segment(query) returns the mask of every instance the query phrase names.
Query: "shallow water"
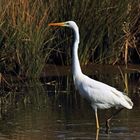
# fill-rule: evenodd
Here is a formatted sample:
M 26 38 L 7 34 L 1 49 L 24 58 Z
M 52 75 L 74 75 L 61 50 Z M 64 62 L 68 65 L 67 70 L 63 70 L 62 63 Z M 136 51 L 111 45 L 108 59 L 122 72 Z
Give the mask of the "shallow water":
M 69 68 L 61 68 L 53 67 L 44 78 L 41 79 L 42 83 L 38 82 L 32 82 L 26 86 L 25 86 L 17 93 L 15 93 L 16 97 L 16 103 L 8 107 L 1 107 L 0 126 L 0 140 L 92 140 L 96 139 L 103 140 L 116 140 L 120 139 L 127 140 L 140 140 L 140 112 L 139 114 L 140 106 L 139 77 L 139 73 L 136 73 L 136 70 L 127 72 L 122 68 L 122 74 L 117 67 L 107 68 L 102 71 L 102 67 L 98 67 L 94 68 L 90 65 L 90 69 L 95 69 L 92 75 L 92 71 L 86 71 L 86 74 L 90 75 L 91 77 L 99 80 L 116 87 L 121 90 L 126 90 L 128 85 L 129 95 L 134 103 L 134 108 L 130 110 L 125 109 L 119 114 L 111 121 L 111 129 L 107 135 L 105 132 L 105 119 L 113 113 L 114 109 L 104 110 L 99 110 L 99 116 L 100 124 L 101 128 L 99 132 L 96 131 L 95 123 L 95 119 L 94 112 L 87 101 L 80 97 L 78 93 L 75 90 Z M 124 80 L 127 84 L 127 87 L 124 83 Z

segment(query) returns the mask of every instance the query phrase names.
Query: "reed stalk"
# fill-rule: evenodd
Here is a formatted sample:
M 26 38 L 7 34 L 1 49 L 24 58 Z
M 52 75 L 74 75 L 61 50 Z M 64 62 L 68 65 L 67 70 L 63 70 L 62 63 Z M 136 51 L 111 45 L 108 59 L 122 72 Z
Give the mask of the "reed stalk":
M 135 39 L 138 34 L 140 30 L 137 26 L 139 17 L 139 12 L 138 1 L 132 2 L 128 0 L 121 1 L 111 0 L 106 1 L 100 0 L 87 0 L 89 1 L 82 0 L 78 3 L 77 0 L 54 1 L 48 0 L 1 0 L 0 3 L 0 67 L 0 73 L 11 73 L 23 77 L 39 77 L 42 70 L 47 60 L 50 62 L 54 61 L 58 61 L 57 55 L 60 57 L 61 63 L 66 65 L 70 64 L 71 52 L 71 48 L 73 41 L 72 30 L 64 28 L 55 31 L 47 27 L 49 22 L 73 20 L 77 23 L 80 29 L 80 37 L 79 56 L 80 62 L 84 65 L 91 62 L 98 63 L 105 63 L 114 64 L 118 62 L 123 60 L 126 65 L 130 60 L 130 55 L 131 53 L 130 48 L 134 47 L 139 55 L 139 49 L 137 46 Z M 129 26 L 125 26 L 125 32 L 124 29 L 124 23 Z
M 1 47 L 1 51 L 0 58 L 2 62 L 1 64 L 4 68 L 7 73 L 11 72 L 21 76 L 24 77 L 36 78 L 39 77 L 42 70 L 48 57 L 49 57 L 51 50 L 48 44 L 48 46 L 46 46 L 48 35 L 48 28 L 47 24 L 48 12 L 48 8 L 47 4 L 44 3 L 43 0 L 34 0 L 30 1 L 26 0 L 23 1 L 19 0 L 1 0 L 0 17 L 0 25 Z
M 53 2 L 49 1 L 51 5 L 52 13 L 52 21 L 60 21 L 75 20 L 78 25 L 80 29 L 80 35 L 81 41 L 80 39 L 79 54 L 80 61 L 83 65 L 90 62 L 101 63 L 107 63 L 111 64 L 120 63 L 123 61 L 124 64 L 128 63 L 131 52 L 130 51 L 130 44 L 134 44 L 135 40 L 135 36 L 140 30 L 132 32 L 135 28 L 135 23 L 139 16 L 139 9 L 138 5 L 139 1 L 132 2 L 128 0 L 120 1 L 116 1 L 107 0 L 109 1 L 95 0 L 87 0 L 89 1 L 82 0 L 78 3 L 76 0 L 72 0 L 58 1 L 54 0 Z M 59 44 L 58 47 L 61 51 L 65 53 L 68 58 L 63 58 L 67 61 L 70 57 L 70 50 L 72 42 L 72 32 L 67 29 L 61 29 L 56 33 L 55 43 Z M 128 30 L 130 30 L 129 35 L 123 31 L 123 27 L 124 23 L 128 24 Z M 65 40 L 61 45 L 57 42 L 62 42 L 60 41 Z M 137 47 L 136 46 L 137 52 L 139 54 Z M 71 63 L 68 60 L 67 64 Z M 65 48 L 61 46 L 66 46 L 66 50 Z M 128 45 L 127 41 L 129 41 Z

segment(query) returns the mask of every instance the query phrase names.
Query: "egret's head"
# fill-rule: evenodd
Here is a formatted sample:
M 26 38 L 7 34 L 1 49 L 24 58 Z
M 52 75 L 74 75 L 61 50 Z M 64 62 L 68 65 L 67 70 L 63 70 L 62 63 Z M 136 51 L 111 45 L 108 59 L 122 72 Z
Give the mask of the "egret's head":
M 67 22 L 54 23 L 50 23 L 47 25 L 52 26 L 64 26 L 69 27 L 74 29 L 78 27 L 77 26 L 75 22 L 73 21 L 65 21 Z
M 79 30 L 77 24 L 73 21 L 65 21 L 67 22 L 54 23 L 50 23 L 47 25 L 52 26 L 64 26 L 69 27 L 73 29 L 75 34 L 75 40 L 78 44 L 79 42 Z

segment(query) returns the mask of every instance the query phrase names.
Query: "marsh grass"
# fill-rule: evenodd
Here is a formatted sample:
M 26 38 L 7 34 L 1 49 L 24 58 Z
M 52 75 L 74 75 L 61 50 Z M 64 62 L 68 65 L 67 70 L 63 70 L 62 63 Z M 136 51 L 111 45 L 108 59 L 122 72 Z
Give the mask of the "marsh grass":
M 83 65 L 90 62 L 101 63 L 107 63 L 111 64 L 120 63 L 122 60 L 125 64 L 129 62 L 129 49 L 130 45 L 134 39 L 130 38 L 134 35 L 131 30 L 134 29 L 134 24 L 137 18 L 139 17 L 138 10 L 139 9 L 138 4 L 139 1 L 132 2 L 128 0 L 120 1 L 116 1 L 107 0 L 109 1 L 95 0 L 87 0 L 89 1 L 82 0 L 78 3 L 76 0 L 72 0 L 58 1 L 54 0 L 53 2 L 55 7 L 51 7 L 54 8 L 52 15 L 52 20 L 54 16 L 55 17 L 53 21 L 63 21 L 72 20 L 76 21 L 80 29 L 80 35 L 81 41 L 80 39 L 79 54 L 80 61 Z M 56 40 L 57 43 L 64 39 L 68 40 L 57 46 L 61 49 L 61 46 L 66 46 L 67 50 L 66 53 L 69 60 L 71 54 L 67 52 L 68 50 L 70 53 L 70 49 L 72 42 L 72 34 L 69 30 L 65 29 L 60 29 L 59 36 Z M 129 35 L 128 37 L 128 33 L 124 32 L 123 27 L 124 29 L 124 23 L 128 24 Z M 126 43 L 129 39 L 129 44 Z M 126 49 L 128 44 L 128 50 Z M 65 49 L 64 50 L 65 53 Z
M 81 64 L 85 65 L 90 62 L 99 63 L 105 63 L 114 64 L 123 60 L 125 64 L 129 62 L 131 53 L 130 48 L 136 49 L 139 55 L 139 49 L 135 41 L 135 36 L 137 36 L 139 32 L 139 26 L 137 26 L 139 18 L 139 10 L 138 1 L 132 2 L 128 0 L 121 1 L 111 0 L 106 1 L 100 0 L 87 0 L 89 1 L 82 0 L 78 3 L 77 0 L 68 0 L 62 1 L 52 0 L 1 0 L 0 2 L 0 68 L 0 72 L 2 75 L 6 73 L 22 77 L 26 77 L 35 78 L 39 77 L 42 70 L 46 62 L 58 61 L 58 55 L 61 64 L 67 65 L 71 63 L 71 50 L 73 39 L 72 31 L 66 28 L 54 30 L 54 28 L 48 28 L 48 23 L 51 22 L 73 20 L 77 23 L 80 29 L 80 37 L 79 56 Z
M 27 0 L 22 1 L 20 0 L 2 0 L 1 2 L 0 15 L 0 23 L 1 48 L 1 52 L 0 56 L 3 66 L 6 71 L 21 75 L 21 76 L 26 77 L 34 78 L 39 76 L 45 64 L 46 59 L 48 58 L 51 51 L 49 47 L 45 47 L 47 40 L 48 31 L 47 28 L 48 8 L 42 0 L 29 1 Z

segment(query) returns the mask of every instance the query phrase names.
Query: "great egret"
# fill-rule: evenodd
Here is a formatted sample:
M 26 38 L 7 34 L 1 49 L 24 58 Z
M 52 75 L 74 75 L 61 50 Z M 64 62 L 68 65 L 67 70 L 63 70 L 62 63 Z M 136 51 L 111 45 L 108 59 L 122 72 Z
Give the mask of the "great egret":
M 95 112 L 96 124 L 96 128 L 99 129 L 99 124 L 97 111 L 98 107 L 100 109 L 107 109 L 112 107 L 121 108 L 111 116 L 106 122 L 106 127 L 109 128 L 109 122 L 112 118 L 115 115 L 122 110 L 122 108 L 132 109 L 133 105 L 133 103 L 130 98 L 123 93 L 112 87 L 106 84 L 95 80 L 82 73 L 80 65 L 78 56 L 78 52 L 79 36 L 79 29 L 77 25 L 74 21 L 66 21 L 68 22 L 54 23 L 50 23 L 49 26 L 64 26 L 69 27 L 74 30 L 75 39 L 73 47 L 72 56 L 72 68 L 74 83 L 77 90 L 78 88 L 79 93 L 83 96 L 88 100 L 90 101 L 91 105 Z

